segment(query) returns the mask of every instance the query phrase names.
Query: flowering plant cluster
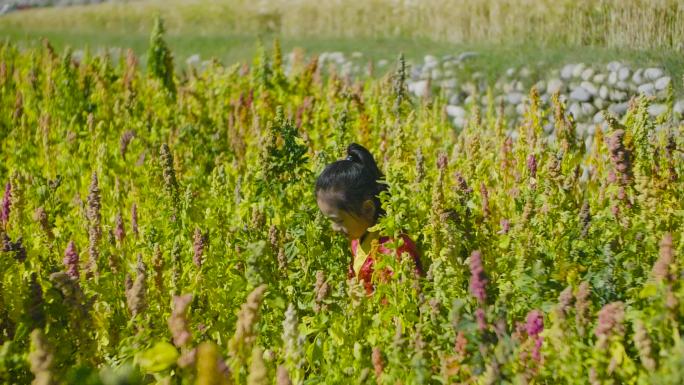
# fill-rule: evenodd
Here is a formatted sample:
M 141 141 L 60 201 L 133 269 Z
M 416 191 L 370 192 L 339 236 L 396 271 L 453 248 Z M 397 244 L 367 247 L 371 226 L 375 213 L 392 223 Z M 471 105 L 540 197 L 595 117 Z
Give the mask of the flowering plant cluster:
M 6 42 L 0 43 L 0 187 L 0 383 L 263 384 L 536 384 L 677 384 L 683 377 L 684 255 L 684 128 L 670 124 L 666 116 L 654 121 L 648 115 L 648 98 L 634 99 L 623 121 L 607 115 L 608 131 L 581 138 L 558 96 L 545 104 L 532 89 L 524 120 L 509 123 L 493 103 L 487 110 L 471 105 L 465 129 L 455 131 L 448 119 L 443 94 L 412 100 L 406 91 L 407 70 L 403 60 L 387 78 L 353 80 L 319 69 L 317 60 L 298 55 L 286 75 L 277 43 L 271 55 L 261 46 L 252 66 L 211 64 L 202 72 L 173 66 L 173 56 L 163 40 L 163 23 L 156 23 L 145 72 L 132 52 L 117 63 L 106 56 L 72 57 L 69 51 L 58 53 L 48 44 L 23 50 Z M 351 254 L 347 241 L 334 234 L 317 207 L 313 189 L 316 175 L 352 141 L 362 143 L 375 153 L 390 188 L 380 196 L 385 211 L 376 228 L 396 240 L 404 232 L 419 244 L 425 277 L 416 277 L 410 259 L 378 256 L 376 270 L 393 269 L 392 277 L 374 280 L 374 293 L 367 296 L 361 283 L 346 276 Z

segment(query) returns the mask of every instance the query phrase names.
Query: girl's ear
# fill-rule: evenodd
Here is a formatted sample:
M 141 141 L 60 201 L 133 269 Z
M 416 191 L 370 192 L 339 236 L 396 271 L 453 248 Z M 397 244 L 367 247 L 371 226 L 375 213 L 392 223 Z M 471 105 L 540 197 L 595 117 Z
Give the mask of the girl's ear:
M 363 202 L 362 209 L 363 216 L 372 221 L 373 218 L 375 218 L 375 214 L 376 208 L 374 202 L 370 199 L 368 199 Z

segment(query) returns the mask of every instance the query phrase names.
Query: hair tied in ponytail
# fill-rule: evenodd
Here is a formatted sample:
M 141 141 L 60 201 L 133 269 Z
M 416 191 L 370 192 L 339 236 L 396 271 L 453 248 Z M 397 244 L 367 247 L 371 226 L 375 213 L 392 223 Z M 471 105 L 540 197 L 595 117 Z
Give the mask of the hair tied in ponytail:
M 376 206 L 376 218 L 384 214 L 379 197 L 380 193 L 387 190 L 387 185 L 384 181 L 384 176 L 380 171 L 371 153 L 365 147 L 352 142 L 347 148 L 347 155 L 344 159 L 328 164 L 316 180 L 316 195 L 320 191 L 333 192 L 336 200 L 335 204 L 338 208 L 350 212 L 359 213 L 362 205 L 365 200 L 371 199 Z

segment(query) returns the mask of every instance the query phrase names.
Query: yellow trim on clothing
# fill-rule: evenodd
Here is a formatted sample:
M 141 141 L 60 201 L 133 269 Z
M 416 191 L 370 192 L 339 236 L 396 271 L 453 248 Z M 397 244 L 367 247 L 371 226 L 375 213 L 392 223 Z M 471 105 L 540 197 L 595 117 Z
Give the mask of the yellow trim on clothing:
M 378 240 L 380 236 L 378 232 L 368 233 L 368 236 L 364 240 L 364 244 L 359 243 L 357 246 L 356 251 L 353 262 L 353 268 L 356 275 L 358 276 L 360 270 L 362 266 L 363 266 L 369 255 L 373 255 L 375 250 L 377 250 L 379 244 Z

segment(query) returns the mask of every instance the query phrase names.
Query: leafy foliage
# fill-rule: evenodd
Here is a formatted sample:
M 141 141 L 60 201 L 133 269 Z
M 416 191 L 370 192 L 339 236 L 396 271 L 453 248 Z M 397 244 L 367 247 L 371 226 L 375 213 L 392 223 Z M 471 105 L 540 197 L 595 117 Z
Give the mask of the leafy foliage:
M 0 272 L 0 382 L 5 383 L 154 383 L 173 384 L 276 383 L 484 384 L 505 383 L 632 384 L 677 383 L 683 370 L 681 340 L 684 291 L 682 272 L 684 201 L 682 128 L 651 121 L 645 113 L 649 100 L 635 99 L 624 122 L 609 117 L 610 131 L 579 139 L 558 97 L 546 106 L 533 90 L 525 122 L 509 131 L 496 111 L 474 111 L 464 131 L 455 131 L 446 117 L 442 95 L 415 101 L 404 94 L 406 68 L 401 60 L 395 76 L 361 82 L 322 74 L 316 60 L 296 63 L 286 76 L 278 48 L 272 60 L 263 49 L 253 67 L 211 65 L 201 73 L 188 70 L 175 76 L 161 40 L 153 36 L 152 77 L 141 77 L 133 54 L 116 64 L 106 57 L 58 58 L 48 44 L 26 52 L 6 43 L 0 47 L 0 137 L 3 145 L 0 178 L 3 187 Z M 367 297 L 359 281 L 345 277 L 350 259 L 348 243 L 333 234 L 317 208 L 313 190 L 315 177 L 353 139 L 374 151 L 390 187 L 381 197 L 387 213 L 376 227 L 391 237 L 405 232 L 420 244 L 426 278 L 417 278 L 408 259 L 380 258 L 377 267 L 393 269 L 392 279 L 377 280 L 375 293 Z M 555 133 L 547 136 L 542 129 L 554 115 Z M 166 95 L 176 85 L 176 99 Z

